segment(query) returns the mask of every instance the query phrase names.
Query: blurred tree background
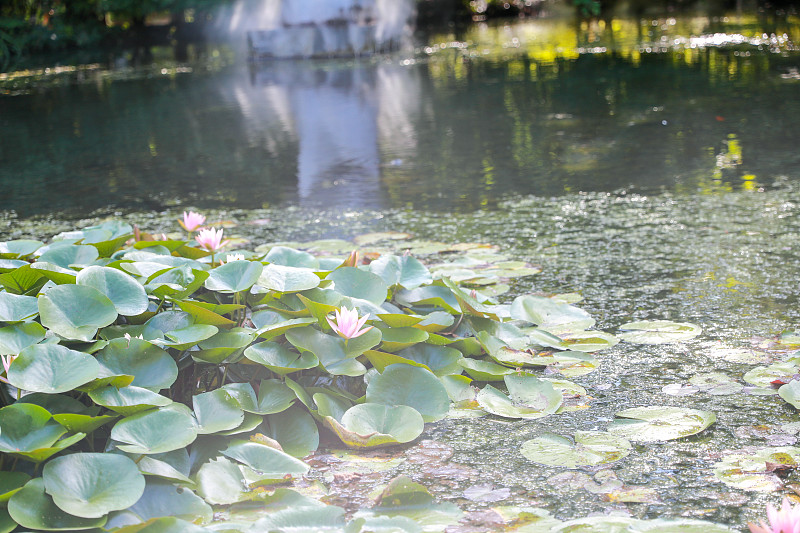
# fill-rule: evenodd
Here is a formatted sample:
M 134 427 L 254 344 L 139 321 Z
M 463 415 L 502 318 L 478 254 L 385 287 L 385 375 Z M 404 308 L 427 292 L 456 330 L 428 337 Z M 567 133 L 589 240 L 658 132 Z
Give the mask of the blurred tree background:
M 212 22 L 219 7 L 237 0 L 1 0 L 0 5 L 0 71 L 7 70 L 17 59 L 34 54 L 98 47 L 187 42 L 202 39 L 205 26 Z M 635 16 L 643 16 L 653 10 L 662 12 L 694 9 L 713 14 L 732 9 L 763 10 L 793 13 L 800 0 L 418 0 L 418 27 L 449 25 L 505 17 L 536 16 L 553 6 L 568 6 L 578 18 L 606 17 L 622 9 Z

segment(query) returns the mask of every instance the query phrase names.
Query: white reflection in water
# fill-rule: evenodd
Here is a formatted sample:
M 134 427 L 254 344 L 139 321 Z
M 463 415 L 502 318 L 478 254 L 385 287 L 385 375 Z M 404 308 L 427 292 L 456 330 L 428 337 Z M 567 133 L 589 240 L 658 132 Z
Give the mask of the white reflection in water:
M 418 79 L 409 68 L 398 65 L 369 63 L 352 65 L 304 61 L 280 61 L 253 66 L 251 90 L 236 88 L 233 93 L 245 118 L 250 143 L 264 142 L 264 120 L 279 122 L 281 131 L 289 134 L 297 143 L 297 192 L 300 205 L 309 206 L 370 208 L 379 209 L 385 206 L 385 188 L 382 182 L 382 153 L 411 154 L 416 146 L 416 134 L 411 117 L 419 107 L 421 89 Z

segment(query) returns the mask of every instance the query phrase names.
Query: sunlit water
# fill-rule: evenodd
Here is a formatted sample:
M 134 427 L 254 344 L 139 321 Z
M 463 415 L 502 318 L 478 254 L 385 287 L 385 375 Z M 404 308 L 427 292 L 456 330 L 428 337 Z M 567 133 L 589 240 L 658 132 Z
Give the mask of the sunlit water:
M 782 356 L 770 350 L 770 339 L 800 324 L 797 283 L 800 192 L 796 126 L 800 113 L 796 26 L 777 28 L 776 38 L 746 24 L 726 32 L 724 23 L 667 20 L 619 23 L 617 30 L 535 22 L 506 27 L 475 27 L 466 35 L 442 35 L 415 56 L 382 58 L 367 62 L 300 65 L 285 63 L 254 68 L 225 62 L 208 70 L 162 67 L 144 71 L 85 71 L 50 77 L 5 79 L 0 107 L 3 190 L 0 205 L 24 215 L 64 208 L 87 210 L 117 204 L 130 221 L 152 231 L 174 231 L 174 219 L 185 205 L 217 208 L 209 216 L 238 223 L 225 233 L 260 242 L 351 236 L 375 230 L 406 230 L 425 240 L 499 243 L 510 255 L 542 266 L 543 272 L 515 284 L 511 293 L 579 291 L 600 329 L 614 333 L 619 325 L 635 319 L 670 319 L 701 324 L 705 333 L 690 342 L 656 347 L 623 344 L 599 353 L 600 369 L 575 380 L 595 399 L 588 410 L 520 423 L 487 418 L 446 420 L 429 426 L 425 435 L 455 449 L 452 460 L 472 470 L 432 476 L 408 462 L 384 475 L 409 472 L 443 499 L 477 511 L 495 505 L 466 500 L 464 490 L 480 482 L 512 490 L 501 504 L 540 505 L 562 519 L 615 510 L 641 517 L 702 518 L 739 527 L 763 515 L 764 504 L 780 497 L 732 489 L 712 477 L 713 466 L 725 451 L 767 445 L 767 432 L 788 443 L 797 438 L 779 427 L 799 419 L 796 410 L 775 395 L 666 395 L 661 388 L 709 371 L 722 371 L 741 384 L 746 371 Z M 719 422 L 700 435 L 679 441 L 638 445 L 629 457 L 605 468 L 626 484 L 655 489 L 658 503 L 618 503 L 553 480 L 563 470 L 533 465 L 518 452 L 522 443 L 544 431 L 602 430 L 622 408 L 659 404 L 714 410 Z M 30 221 L 8 214 L 3 238 L 46 237 L 73 224 L 62 219 Z M 146 215 L 137 211 L 172 206 L 171 210 Z M 749 362 L 739 362 L 731 353 L 748 353 Z

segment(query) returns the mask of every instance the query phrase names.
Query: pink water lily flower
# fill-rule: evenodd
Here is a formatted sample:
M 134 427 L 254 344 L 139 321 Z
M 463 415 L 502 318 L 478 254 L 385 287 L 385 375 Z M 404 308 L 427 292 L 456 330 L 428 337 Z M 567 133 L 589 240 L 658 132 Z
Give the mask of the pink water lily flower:
M 747 524 L 752 533 L 800 533 L 800 505 L 796 506 L 792 506 L 787 498 L 784 498 L 780 510 L 775 509 L 771 504 L 767 504 L 767 513 L 769 521 L 769 526 L 762 521 L 759 526 L 752 523 Z
M 183 217 L 183 221 L 179 220 L 179 224 L 188 232 L 192 232 L 196 230 L 205 223 L 206 217 L 198 213 L 191 211 L 187 214 L 184 210 Z
M 212 253 L 214 253 L 218 251 L 229 242 L 228 240 L 222 241 L 223 234 L 223 230 L 221 227 L 218 231 L 211 228 L 205 228 L 200 230 L 195 239 L 203 248 Z
M 334 311 L 335 317 L 335 322 L 329 317 L 325 317 L 332 329 L 339 335 L 345 339 L 349 339 L 357 337 L 374 328 L 371 326 L 361 329 L 369 317 L 369 313 L 360 319 L 358 317 L 358 313 L 355 307 L 349 311 L 345 306 L 340 309 Z
M 11 355 L 6 356 L 4 355 L 0 355 L 0 360 L 2 360 L 2 365 L 7 377 L 11 363 L 15 360 L 17 356 Z M 9 383 L 6 378 L 0 377 L 0 381 L 7 383 Z

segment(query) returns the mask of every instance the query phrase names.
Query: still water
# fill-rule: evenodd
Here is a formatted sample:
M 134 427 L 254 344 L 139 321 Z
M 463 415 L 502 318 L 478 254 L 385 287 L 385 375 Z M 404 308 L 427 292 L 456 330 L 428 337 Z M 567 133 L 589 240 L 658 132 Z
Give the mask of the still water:
M 690 192 L 711 187 L 754 189 L 768 187 L 778 178 L 799 179 L 798 124 L 800 117 L 800 22 L 733 16 L 716 19 L 700 17 L 624 20 L 578 25 L 571 19 L 543 19 L 496 25 L 474 25 L 463 32 L 427 35 L 415 51 L 356 61 L 246 63 L 243 54 L 210 45 L 190 50 L 191 62 L 178 64 L 165 56 L 144 67 L 129 67 L 126 56 L 111 59 L 112 69 L 99 64 L 0 75 L 0 210 L 14 210 L 21 216 L 64 210 L 81 212 L 111 206 L 146 209 L 176 206 L 247 208 L 294 205 L 366 209 L 407 208 L 464 212 L 494 206 L 510 193 L 555 196 L 574 191 Z

